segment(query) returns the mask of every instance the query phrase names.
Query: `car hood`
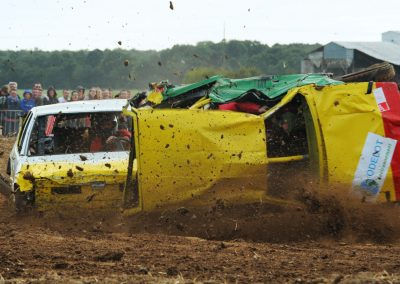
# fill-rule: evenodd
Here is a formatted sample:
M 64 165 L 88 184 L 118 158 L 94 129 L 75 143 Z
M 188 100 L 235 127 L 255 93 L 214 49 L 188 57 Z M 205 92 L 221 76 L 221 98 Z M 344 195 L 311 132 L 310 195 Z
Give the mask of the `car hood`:
M 124 153 L 114 157 L 105 155 L 101 158 L 92 154 L 85 154 L 79 155 L 79 161 L 70 157 L 64 159 L 62 157 L 39 159 L 41 158 L 28 159 L 22 163 L 20 169 L 17 173 L 15 179 L 21 191 L 28 191 L 34 188 L 46 187 L 80 185 L 90 184 L 94 182 L 101 182 L 107 184 L 116 184 L 125 182 L 128 163 L 128 153 Z

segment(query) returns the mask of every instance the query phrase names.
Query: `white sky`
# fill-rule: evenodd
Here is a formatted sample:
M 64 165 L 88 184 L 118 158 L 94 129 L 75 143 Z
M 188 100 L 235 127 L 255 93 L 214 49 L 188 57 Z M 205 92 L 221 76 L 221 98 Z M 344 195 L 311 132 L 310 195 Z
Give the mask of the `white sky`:
M 38 48 L 43 50 L 68 49 L 68 50 L 118 48 L 118 40 L 122 41 L 122 48 L 149 49 L 162 49 L 171 47 L 176 44 L 194 44 L 200 41 L 211 41 L 218 42 L 223 39 L 224 29 L 226 39 L 255 40 L 271 45 L 275 43 L 326 43 L 334 40 L 349 41 L 379 41 L 382 32 L 390 30 L 400 30 L 400 0 L 383 0 L 373 3 L 363 0 L 249 0 L 242 1 L 232 0 L 173 0 L 174 10 L 169 10 L 169 1 L 159 0 L 0 0 L 2 19 L 0 26 L 0 50 L 9 49 L 13 50 Z

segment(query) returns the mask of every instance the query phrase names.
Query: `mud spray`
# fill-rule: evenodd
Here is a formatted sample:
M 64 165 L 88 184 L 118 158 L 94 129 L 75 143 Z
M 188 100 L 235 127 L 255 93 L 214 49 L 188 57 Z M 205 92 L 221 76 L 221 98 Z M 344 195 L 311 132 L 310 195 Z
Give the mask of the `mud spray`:
M 143 213 L 125 218 L 119 211 L 80 210 L 76 208 L 58 208 L 51 212 L 31 212 L 26 216 L 16 216 L 10 207 L 4 206 L 7 202 L 4 197 L 0 198 L 2 219 L 30 226 L 37 226 L 47 229 L 52 229 L 66 234 L 79 235 L 83 231 L 99 233 L 126 232 L 133 234 L 142 233 L 156 233 L 197 237 L 213 240 L 235 240 L 240 239 L 261 242 L 271 242 L 306 241 L 326 239 L 341 240 L 348 242 L 373 242 L 380 243 L 395 242 L 400 239 L 400 208 L 394 204 L 366 203 L 353 195 L 350 188 L 342 186 L 322 185 L 315 182 L 306 174 L 298 170 L 278 168 L 280 174 L 270 173 L 268 191 L 275 197 L 290 201 L 290 205 L 281 205 L 263 201 L 242 205 L 232 204 L 222 199 L 215 199 L 210 206 L 198 208 L 181 205 L 164 210 L 150 213 Z M 242 189 L 246 190 L 246 185 L 237 185 Z M 2 166 L 6 165 L 6 159 L 2 159 Z
M 302 188 L 297 181 L 292 192 L 297 192 L 292 196 L 298 205 L 277 205 L 265 203 L 259 203 L 243 205 L 230 205 L 221 200 L 216 201 L 214 205 L 207 208 L 191 208 L 181 207 L 174 210 L 169 210 L 136 216 L 127 221 L 127 225 L 131 233 L 139 232 L 160 233 L 189 236 L 196 236 L 201 238 L 219 240 L 232 240 L 239 239 L 262 242 L 284 242 L 328 239 L 341 240 L 348 242 L 372 242 L 381 243 L 394 242 L 400 238 L 400 209 L 392 204 L 379 204 L 365 203 L 349 194 L 349 189 L 342 186 L 321 187 L 320 185 L 311 183 Z
M 69 234 L 78 234 L 84 231 L 100 233 L 125 232 L 132 234 L 143 233 L 165 234 L 198 237 L 211 240 L 243 240 L 261 242 L 296 242 L 326 239 L 337 240 L 348 242 L 370 242 L 381 243 L 396 242 L 400 237 L 400 210 L 397 205 L 391 204 L 366 203 L 350 193 L 350 189 L 343 186 L 325 186 L 296 177 L 290 179 L 290 185 L 286 184 L 286 199 L 292 202 L 288 205 L 282 205 L 263 202 L 241 205 L 230 204 L 222 199 L 215 200 L 212 205 L 205 207 L 190 207 L 178 206 L 165 210 L 125 217 L 120 212 L 112 211 L 65 210 L 60 208 L 52 212 L 37 212 L 24 217 L 13 217 L 18 218 L 17 222 L 28 223 L 34 226 L 41 226 Z

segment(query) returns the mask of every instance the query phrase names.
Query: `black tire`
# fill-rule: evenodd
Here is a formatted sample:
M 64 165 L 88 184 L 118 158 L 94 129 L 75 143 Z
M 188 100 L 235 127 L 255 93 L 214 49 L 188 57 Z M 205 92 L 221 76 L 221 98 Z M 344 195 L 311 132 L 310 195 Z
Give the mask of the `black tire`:
M 18 187 L 12 195 L 14 206 L 14 208 L 17 214 L 24 214 L 28 212 L 33 208 L 34 202 L 34 193 L 33 191 L 27 192 L 21 192 Z

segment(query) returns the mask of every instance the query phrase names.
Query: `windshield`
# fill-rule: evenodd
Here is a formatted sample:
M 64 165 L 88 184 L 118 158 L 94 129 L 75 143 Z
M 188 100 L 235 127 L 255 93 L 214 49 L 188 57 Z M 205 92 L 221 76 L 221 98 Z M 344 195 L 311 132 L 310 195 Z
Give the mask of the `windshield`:
M 37 117 L 30 139 L 28 155 L 35 156 L 85 153 L 106 152 L 129 151 L 129 140 L 131 136 L 127 119 L 119 112 L 103 112 L 102 113 L 54 114 Z

